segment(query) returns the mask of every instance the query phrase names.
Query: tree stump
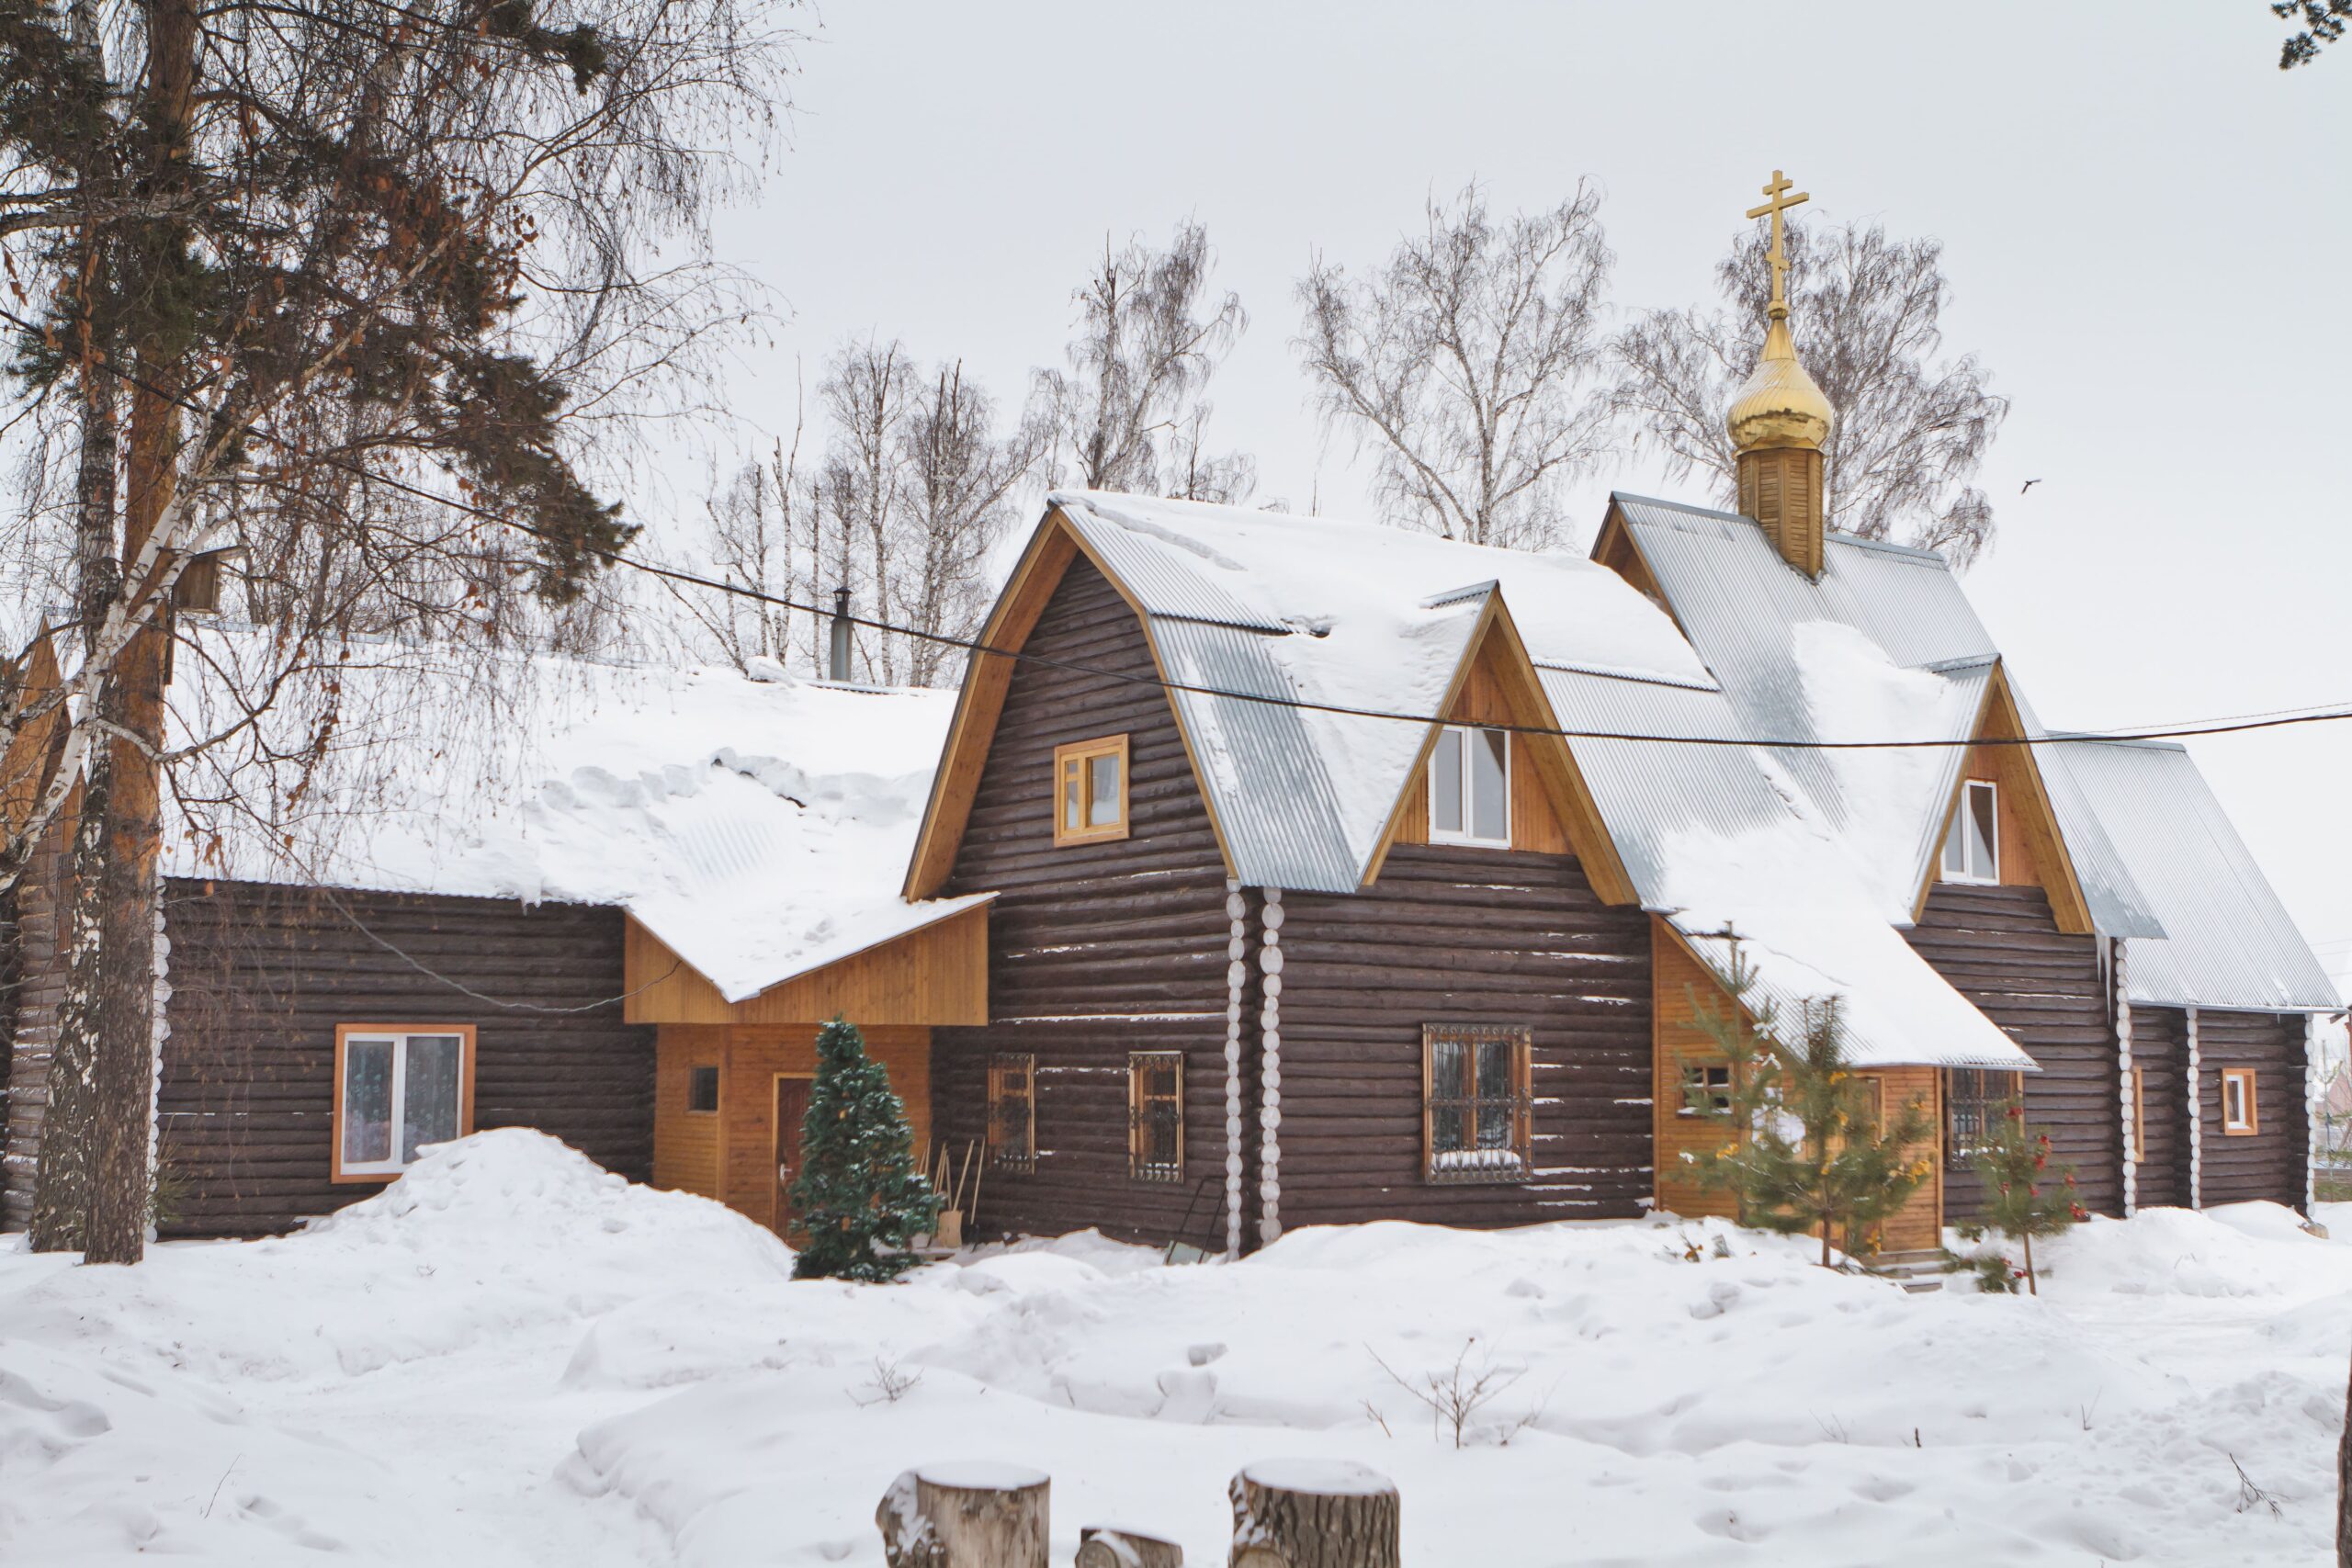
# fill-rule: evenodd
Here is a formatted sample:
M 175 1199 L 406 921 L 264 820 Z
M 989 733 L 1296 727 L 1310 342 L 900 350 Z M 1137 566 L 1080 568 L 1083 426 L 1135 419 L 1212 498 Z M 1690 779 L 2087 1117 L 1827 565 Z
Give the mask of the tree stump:
M 1182 1568 L 1183 1555 L 1180 1545 L 1159 1539 L 1132 1531 L 1089 1526 L 1081 1530 L 1081 1542 L 1075 1560 L 1075 1568 Z
M 1229 1568 L 1399 1568 L 1400 1498 L 1392 1482 L 1368 1467 L 1350 1461 L 1281 1460 L 1254 1462 L 1235 1475 L 1228 1485 L 1235 1523 Z
M 1047 1568 L 1050 1477 L 1024 1467 L 982 1462 L 924 1465 L 900 1473 L 878 1506 L 876 1513 L 889 1568 Z

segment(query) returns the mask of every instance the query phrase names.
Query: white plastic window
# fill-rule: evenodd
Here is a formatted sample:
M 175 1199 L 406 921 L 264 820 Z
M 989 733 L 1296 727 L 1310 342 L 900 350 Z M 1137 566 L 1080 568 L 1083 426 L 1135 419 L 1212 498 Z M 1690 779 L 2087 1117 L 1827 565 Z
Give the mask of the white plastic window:
M 1430 834 L 1430 841 L 1508 846 L 1510 842 L 1510 736 L 1506 730 L 1448 727 L 1440 732 L 1429 766 Z
M 1947 881 L 1992 885 L 1999 883 L 1997 790 L 1995 783 L 1971 779 L 1963 784 L 1962 797 L 1949 830 L 1943 854 L 1943 873 Z
M 339 1095 L 342 1102 L 340 1170 L 345 1175 L 395 1173 L 413 1162 L 420 1147 L 461 1136 L 465 1036 L 452 1032 L 352 1033 L 345 1039 Z

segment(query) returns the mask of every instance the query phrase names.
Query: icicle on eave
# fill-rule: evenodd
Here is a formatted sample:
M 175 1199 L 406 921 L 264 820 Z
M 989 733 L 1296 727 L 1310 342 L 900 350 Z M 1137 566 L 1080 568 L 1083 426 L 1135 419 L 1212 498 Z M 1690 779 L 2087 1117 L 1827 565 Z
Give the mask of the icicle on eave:
M 2120 1185 L 2122 1215 L 2130 1219 L 2136 1212 L 2136 1167 L 2138 1156 L 2136 1132 L 2137 1108 L 2134 1095 L 2131 1006 L 2128 992 L 2128 956 L 2126 941 L 2113 938 L 2113 977 L 2120 1085 L 2121 1168 Z
M 1247 975 L 1247 903 L 1238 880 L 1227 878 L 1226 908 L 1228 917 L 1227 1039 L 1225 1046 L 1226 1077 L 1226 1158 L 1225 1165 L 1226 1236 L 1225 1254 L 1228 1259 L 1238 1258 L 1242 1243 L 1244 1183 L 1241 1050 L 1243 1001 Z
M 2189 1159 L 2188 1164 L 2188 1205 L 2192 1211 L 2201 1210 L 2202 1123 L 2201 1102 L 2201 1077 L 2199 1009 L 2192 1005 L 2186 1008 L 2186 1095 L 2188 1112 Z
M 1269 887 L 1262 890 L 1261 932 L 1258 961 L 1261 974 L 1261 1162 L 1259 1245 L 1270 1245 L 1281 1235 L 1279 1168 L 1281 1156 L 1279 1139 L 1281 1103 L 1280 1046 L 1280 1000 L 1283 962 L 1280 933 L 1283 919 L 1281 889 Z

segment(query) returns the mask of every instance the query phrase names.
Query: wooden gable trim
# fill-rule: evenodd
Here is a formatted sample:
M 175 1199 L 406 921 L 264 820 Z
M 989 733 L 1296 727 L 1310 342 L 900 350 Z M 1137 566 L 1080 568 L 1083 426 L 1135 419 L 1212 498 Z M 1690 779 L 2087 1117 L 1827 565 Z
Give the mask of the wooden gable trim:
M 1021 649 L 1072 561 L 1083 555 L 1135 614 L 1157 677 L 1166 687 L 1171 681 L 1147 613 L 1133 592 L 1056 506 L 1042 520 L 978 640 L 988 651 L 976 653 L 961 694 L 902 892 L 911 901 L 936 896 L 950 876 Z M 1229 878 L 1236 865 L 1214 792 L 1208 789 L 1198 746 L 1181 705 L 1167 692 L 1167 700 Z
M 862 1026 L 987 1024 L 988 905 L 981 903 L 786 979 L 741 1002 L 730 1003 L 712 982 L 632 916 L 624 918 L 624 1019 L 629 1023 L 738 1025 L 813 1024 L 841 1014 Z
M 2061 932 L 2087 935 L 2096 930 L 2079 876 L 2063 835 L 2034 746 L 2008 745 L 1999 749 L 2015 759 L 2015 773 L 2024 784 L 2018 819 L 2028 838 L 2030 852 Z M 2004 665 L 1996 662 L 1971 735 L 1972 744 L 1986 739 L 2013 740 L 2022 739 L 2026 732 Z M 1970 773 L 1964 758 L 1944 807 L 1914 904 L 1914 921 L 1923 917 L 1928 897 L 1941 878 L 1942 847 L 1961 802 Z
M 21 728 L 0 755 L 0 833 L 11 837 L 33 815 L 59 761 L 66 717 L 66 705 L 62 704 Z M 62 683 L 62 672 L 55 655 L 51 630 L 46 622 L 16 667 L 17 704 L 26 706 L 55 692 Z
M 1666 612 L 1687 642 L 1690 640 L 1653 568 L 1649 564 L 1629 525 L 1624 522 L 1621 505 L 1611 501 L 1589 558 L 1616 573 Z
M 1531 763 L 1558 817 L 1570 845 L 1594 891 L 1605 904 L 1620 906 L 1636 903 L 1637 894 L 1566 740 L 1554 734 L 1515 734 L 1514 749 Z M 1499 592 L 1489 594 L 1450 682 L 1439 713 L 1451 718 L 1472 672 L 1492 646 L 1513 722 L 1537 729 L 1558 727 L 1535 669 Z M 1361 884 L 1369 888 L 1375 881 L 1419 795 L 1416 785 L 1424 777 L 1441 725 L 1430 726 L 1404 780 Z

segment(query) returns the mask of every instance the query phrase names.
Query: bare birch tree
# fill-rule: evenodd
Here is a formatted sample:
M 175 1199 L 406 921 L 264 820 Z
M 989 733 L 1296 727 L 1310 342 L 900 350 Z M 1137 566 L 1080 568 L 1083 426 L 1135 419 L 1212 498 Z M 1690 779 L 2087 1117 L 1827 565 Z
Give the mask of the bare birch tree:
M 1376 491 L 1386 521 L 1471 543 L 1537 549 L 1559 542 L 1555 501 L 1558 482 L 1589 466 L 1606 435 L 1609 410 L 1597 384 L 1605 364 L 1604 293 L 1613 258 L 1605 243 L 1598 190 L 1585 183 L 1548 211 L 1497 219 L 1475 183 L 1446 203 L 1429 201 L 1421 231 L 1405 237 L 1385 265 L 1353 281 L 1340 265 L 1317 259 L 1298 289 L 1306 315 L 1296 341 L 1328 429 L 1344 431 L 1377 458 Z
M 882 584 L 890 620 L 925 632 L 967 639 L 978 635 L 992 600 L 985 574 L 986 558 L 1010 525 L 1012 493 L 1033 468 L 1035 455 L 1027 433 L 996 436 L 994 402 L 978 384 L 965 378 L 961 363 L 940 369 L 907 413 L 897 444 L 905 476 L 901 488 L 900 518 L 904 541 L 894 576 Z M 946 644 L 909 638 L 902 653 L 908 683 L 929 686 L 961 679 L 963 651 Z
M 1964 568 L 1990 544 L 1995 525 L 1993 504 L 1973 481 L 2008 409 L 2008 401 L 1986 389 L 1990 376 L 1972 355 L 1941 360 L 1940 311 L 1950 298 L 1939 241 L 1891 239 L 1881 225 L 1808 226 L 1791 221 L 1787 228 L 1792 320 L 1801 358 L 1837 412 L 1825 459 L 1826 507 L 1832 525 L 1860 536 L 1942 549 Z M 1770 281 L 1761 228 L 1744 232 L 1717 269 L 1719 287 L 1730 309 L 1652 311 L 1631 325 L 1619 340 L 1618 400 L 1637 442 L 1662 456 L 1677 477 L 1696 471 L 1709 478 L 1724 504 L 1736 505 L 1736 464 L 1724 413 L 1760 352 Z
M 136 1261 L 148 1211 L 153 969 L 165 790 L 197 756 L 272 728 L 258 719 L 282 705 L 302 714 L 301 737 L 270 740 L 300 767 L 316 765 L 345 725 L 336 647 L 373 626 L 459 635 L 486 649 L 577 615 L 605 558 L 632 534 L 591 481 L 600 443 L 692 371 L 696 344 L 743 310 L 740 288 L 696 247 L 708 209 L 736 175 L 730 150 L 762 135 L 777 104 L 786 39 L 733 0 L 592 0 L 562 26 L 509 0 L 424 0 L 388 11 L 373 0 L 97 0 L 94 29 L 37 0 L 19 0 L 0 14 L 0 245 L 19 281 L 9 389 L 30 410 L 78 388 L 85 452 L 113 446 L 75 470 L 118 469 L 105 517 L 68 548 L 79 657 L 54 682 L 12 678 L 0 692 L 0 750 L 33 794 L 0 847 L 0 893 L 11 886 L 71 799 L 97 840 L 75 857 L 74 884 L 98 912 L 79 927 L 42 1139 L 81 1156 L 42 1160 L 36 1246 L 83 1246 L 90 1261 Z M 173 608 L 182 572 L 232 545 L 247 552 L 242 609 L 268 622 L 267 660 L 238 671 L 245 716 L 217 736 L 182 734 L 165 709 L 174 643 L 198 657 Z M 52 747 L 18 745 L 57 714 Z M 96 158 L 108 170 L 96 186 L 76 172 Z
M 1255 487 L 1255 461 L 1242 454 L 1208 457 L 1202 450 L 1207 384 L 1246 330 L 1248 318 L 1238 294 L 1216 295 L 1209 281 L 1214 263 L 1204 226 L 1186 220 L 1165 250 L 1154 249 L 1139 236 L 1116 252 L 1108 240 L 1092 274 L 1072 297 L 1079 309 L 1077 334 L 1066 347 L 1067 369 L 1038 369 L 1033 378 L 1032 414 L 1052 483 L 1238 503 Z

